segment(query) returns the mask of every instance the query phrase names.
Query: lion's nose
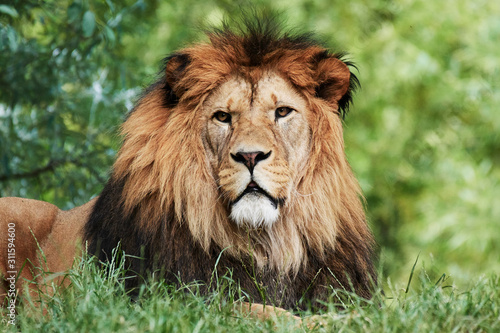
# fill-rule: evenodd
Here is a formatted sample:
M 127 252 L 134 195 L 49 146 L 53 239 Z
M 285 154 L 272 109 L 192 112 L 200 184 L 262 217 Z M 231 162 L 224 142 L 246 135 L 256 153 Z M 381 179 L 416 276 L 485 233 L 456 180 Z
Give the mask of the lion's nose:
M 252 173 L 253 175 L 253 170 L 256 164 L 263 160 L 267 159 L 271 154 L 271 151 L 265 153 L 261 151 L 256 151 L 258 152 L 238 152 L 235 154 L 230 154 L 234 161 L 241 163 L 243 163 L 249 170 L 251 175 Z

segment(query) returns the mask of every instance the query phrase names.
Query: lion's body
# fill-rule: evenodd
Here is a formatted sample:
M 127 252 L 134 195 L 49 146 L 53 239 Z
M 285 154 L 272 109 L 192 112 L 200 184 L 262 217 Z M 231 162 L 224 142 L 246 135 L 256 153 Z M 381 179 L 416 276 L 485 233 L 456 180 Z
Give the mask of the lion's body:
M 62 211 L 52 204 L 35 200 L 16 198 L 0 198 L 0 227 L 2 231 L 0 239 L 0 249 L 2 253 L 0 263 L 0 274 L 7 278 L 19 274 L 16 284 L 16 288 L 22 288 L 23 283 L 33 281 L 32 287 L 44 289 L 43 278 L 48 276 L 44 272 L 63 272 L 70 268 L 76 256 L 80 255 L 83 233 L 83 227 L 89 216 L 95 202 L 95 199 L 84 205 L 68 211 Z M 0 282 L 0 305 L 10 288 L 10 280 Z M 15 244 L 10 248 L 9 243 Z M 9 258 L 8 253 L 12 254 Z
M 327 300 L 332 288 L 351 290 L 366 298 L 371 296 L 372 283 L 376 279 L 371 259 L 372 239 L 366 223 L 358 186 L 344 154 L 341 113 L 348 105 L 354 78 L 344 62 L 307 38 L 278 34 L 269 23 L 249 27 L 247 34 L 242 36 L 226 30 L 209 34 L 210 42 L 184 49 L 168 58 L 164 77 L 149 88 L 123 125 L 124 142 L 113 167 L 112 176 L 97 200 L 88 218 L 73 228 L 72 245 L 81 234 L 79 227 L 84 226 L 83 240 L 89 241 L 89 251 L 107 261 L 117 245 L 127 254 L 144 259 L 129 259 L 132 270 L 142 275 L 157 271 L 169 282 L 210 281 L 216 268 L 219 277 L 229 272 L 253 300 L 287 308 L 303 308 Z M 128 279 L 129 287 L 134 287 L 139 279 Z M 52 208 L 55 221 L 61 213 Z

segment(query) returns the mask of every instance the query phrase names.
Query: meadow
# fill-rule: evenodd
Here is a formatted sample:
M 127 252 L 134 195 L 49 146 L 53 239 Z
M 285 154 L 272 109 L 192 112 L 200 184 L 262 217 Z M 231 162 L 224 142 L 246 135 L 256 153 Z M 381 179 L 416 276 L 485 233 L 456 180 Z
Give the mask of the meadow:
M 406 285 L 390 285 L 383 292 L 379 289 L 373 298 L 368 301 L 350 293 L 337 291 L 343 302 L 332 300 L 325 304 L 325 310 L 319 313 L 294 313 L 302 318 L 302 322 L 284 315 L 273 316 L 266 320 L 261 320 L 237 309 L 236 304 L 244 299 L 244 293 L 228 275 L 215 280 L 216 289 L 208 295 L 200 296 L 200 284 L 193 283 L 176 287 L 152 280 L 144 284 L 132 301 L 124 285 L 126 274 L 123 263 L 114 261 L 102 268 L 98 268 L 91 258 L 83 258 L 76 262 L 74 269 L 70 270 L 64 278 L 71 282 L 70 288 L 62 288 L 57 284 L 51 283 L 51 275 L 46 273 L 47 281 L 56 290 L 55 295 L 48 295 L 40 291 L 39 295 L 24 298 L 16 316 L 17 326 L 8 325 L 6 332 L 212 332 L 333 332 L 497 332 L 500 328 L 500 278 L 496 276 L 479 279 L 467 290 L 460 290 L 448 284 L 448 280 L 444 275 L 436 281 L 432 280 L 423 272 L 414 275 L 412 270 Z M 3 315 L 8 311 L 2 309 Z

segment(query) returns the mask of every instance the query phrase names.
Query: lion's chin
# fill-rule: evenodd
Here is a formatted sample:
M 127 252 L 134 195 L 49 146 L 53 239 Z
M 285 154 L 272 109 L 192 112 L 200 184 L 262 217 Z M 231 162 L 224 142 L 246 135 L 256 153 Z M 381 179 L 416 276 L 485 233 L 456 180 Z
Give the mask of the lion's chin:
M 274 204 L 265 196 L 261 194 L 250 193 L 245 195 L 239 200 L 231 206 L 231 211 L 230 218 L 239 226 L 244 226 L 252 228 L 256 228 L 265 227 L 263 228 L 271 227 L 277 220 L 279 216 L 279 208 Z

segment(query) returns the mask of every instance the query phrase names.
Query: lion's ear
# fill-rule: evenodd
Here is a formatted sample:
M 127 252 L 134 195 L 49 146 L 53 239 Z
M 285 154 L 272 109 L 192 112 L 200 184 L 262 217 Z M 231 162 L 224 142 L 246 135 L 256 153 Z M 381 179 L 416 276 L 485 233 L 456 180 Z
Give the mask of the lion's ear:
M 316 74 L 316 94 L 318 97 L 338 106 L 339 113 L 344 117 L 348 109 L 351 99 L 352 90 L 357 86 L 357 78 L 351 73 L 347 64 L 335 56 L 326 56 L 318 60 L 315 72 Z
M 166 58 L 165 73 L 165 78 L 167 86 L 166 89 L 169 93 L 170 96 L 167 96 L 168 104 L 175 105 L 181 97 L 184 91 L 182 87 L 179 83 L 184 74 L 185 70 L 188 65 L 190 61 L 188 54 L 176 53 Z

